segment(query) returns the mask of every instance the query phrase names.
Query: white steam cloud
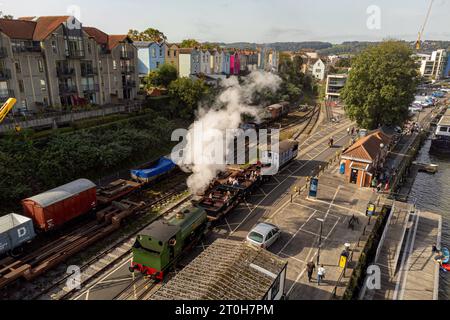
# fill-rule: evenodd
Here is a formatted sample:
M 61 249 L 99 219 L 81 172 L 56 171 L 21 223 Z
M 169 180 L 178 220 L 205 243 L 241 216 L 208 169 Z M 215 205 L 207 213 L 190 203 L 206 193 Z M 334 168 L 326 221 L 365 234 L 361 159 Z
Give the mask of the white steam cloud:
M 186 137 L 187 144 L 183 150 L 182 163 L 187 164 L 186 168 L 193 173 L 188 179 L 187 183 L 190 190 L 194 194 L 205 190 L 218 173 L 225 170 L 226 166 L 225 158 L 234 140 L 226 135 L 226 131 L 232 129 L 238 129 L 242 121 L 242 114 L 249 114 L 257 118 L 259 112 L 259 108 L 254 106 L 249 106 L 251 99 L 255 93 L 268 89 L 274 92 L 278 89 L 281 83 L 280 77 L 271 73 L 260 71 L 254 71 L 240 84 L 236 76 L 222 81 L 221 86 L 223 90 L 219 96 L 216 102 L 211 108 L 207 109 L 200 107 L 199 110 L 197 120 L 192 124 Z M 217 159 L 219 149 L 225 149 L 225 154 L 219 154 L 223 161 L 201 161 L 199 155 L 206 157 L 211 155 Z M 218 147 L 218 136 L 223 141 L 223 145 Z

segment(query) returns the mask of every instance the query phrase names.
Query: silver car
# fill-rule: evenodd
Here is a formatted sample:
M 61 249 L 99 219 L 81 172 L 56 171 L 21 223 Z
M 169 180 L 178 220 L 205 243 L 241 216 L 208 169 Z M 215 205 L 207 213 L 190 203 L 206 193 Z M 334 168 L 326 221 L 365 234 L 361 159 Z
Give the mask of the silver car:
M 263 248 L 267 249 L 272 245 L 280 238 L 281 234 L 280 229 L 276 226 L 272 224 L 268 223 L 259 223 L 251 230 L 247 237 L 247 242 L 253 245 Z

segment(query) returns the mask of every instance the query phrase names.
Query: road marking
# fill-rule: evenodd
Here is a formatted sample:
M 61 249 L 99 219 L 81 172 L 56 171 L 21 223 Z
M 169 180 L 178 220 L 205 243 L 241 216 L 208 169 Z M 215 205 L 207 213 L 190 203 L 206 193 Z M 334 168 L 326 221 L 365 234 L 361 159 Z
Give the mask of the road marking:
M 307 264 L 307 262 L 302 260 L 290 255 L 283 253 L 282 253 L 279 255 L 286 257 L 290 259 L 292 259 L 298 262 L 305 264 Z
M 227 219 L 225 218 L 223 219 L 225 220 L 227 227 L 228 225 L 228 227 L 231 233 L 232 231 L 232 229 Z
M 317 210 L 311 214 L 307 220 L 297 231 L 291 238 L 283 247 L 278 253 L 278 255 L 286 249 L 287 247 L 298 234 L 302 229 L 311 219 L 317 212 Z
M 128 278 L 117 279 L 107 280 L 100 282 L 96 283 L 99 284 L 104 284 L 120 282 L 128 280 L 134 280 L 133 277 L 126 277 Z
M 315 208 L 311 207 L 295 202 L 294 202 L 291 204 L 303 207 L 310 210 L 319 212 L 320 213 L 327 213 L 324 211 L 322 211 Z M 338 214 L 329 213 L 329 215 L 334 217 L 338 219 L 340 219 L 340 216 L 336 215 Z
M 364 216 L 366 216 L 365 213 L 351 208 L 335 204 L 332 204 L 333 207 L 336 207 L 341 209 L 351 211 L 360 214 Z M 308 197 L 307 200 L 311 201 L 312 202 L 316 202 L 326 204 L 330 204 L 329 202 L 317 199 L 313 199 Z

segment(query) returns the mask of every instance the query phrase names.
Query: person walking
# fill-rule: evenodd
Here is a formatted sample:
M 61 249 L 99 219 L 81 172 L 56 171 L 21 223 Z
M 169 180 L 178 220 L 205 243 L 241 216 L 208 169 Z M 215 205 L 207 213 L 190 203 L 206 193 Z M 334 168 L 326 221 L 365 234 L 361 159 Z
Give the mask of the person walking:
M 325 279 L 326 271 L 323 265 L 321 265 L 318 269 L 318 277 L 317 282 L 320 287 L 321 282 Z
M 308 263 L 306 267 L 307 268 L 308 280 L 310 282 L 311 282 L 313 273 L 316 268 L 316 266 L 314 262 L 312 261 Z
M 350 131 L 351 131 L 350 127 L 346 129 L 348 130 L 347 131 L 348 135 L 350 135 Z

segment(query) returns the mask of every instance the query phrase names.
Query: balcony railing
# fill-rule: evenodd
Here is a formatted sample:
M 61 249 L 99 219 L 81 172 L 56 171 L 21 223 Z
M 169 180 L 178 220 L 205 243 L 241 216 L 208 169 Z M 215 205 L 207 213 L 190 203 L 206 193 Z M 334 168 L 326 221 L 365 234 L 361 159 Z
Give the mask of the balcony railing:
M 84 50 L 66 50 L 65 55 L 66 53 L 66 57 L 73 59 L 85 58 L 85 54 Z
M 122 73 L 129 74 L 135 73 L 135 67 L 133 66 L 123 66 L 122 69 Z
M 82 67 L 81 70 L 81 76 L 84 77 L 89 76 L 98 75 L 98 71 L 97 68 L 93 67 Z
M 135 88 L 136 86 L 136 81 L 132 80 L 125 80 L 127 81 L 123 81 L 123 87 L 126 88 Z
M 0 59 L 6 58 L 7 56 L 7 52 L 6 48 L 2 47 L 0 47 Z
M 0 89 L 0 102 L 4 102 L 9 98 L 14 97 L 14 92 L 13 90 L 5 89 Z
M 120 59 L 128 60 L 129 59 L 133 59 L 134 57 L 134 52 L 132 51 L 121 51 L 120 54 Z
M 95 92 L 99 92 L 99 84 L 90 84 L 88 85 L 82 85 L 82 91 L 85 93 Z
M 59 85 L 59 89 L 60 95 L 63 95 L 74 94 L 78 92 L 77 87 L 74 85 L 69 85 L 61 84 L 63 85 Z
M 11 71 L 8 69 L 0 69 L 0 80 L 5 81 L 11 79 Z
M 72 68 L 57 68 L 57 76 L 61 78 L 64 77 L 70 77 L 74 76 L 75 72 L 76 71 Z

